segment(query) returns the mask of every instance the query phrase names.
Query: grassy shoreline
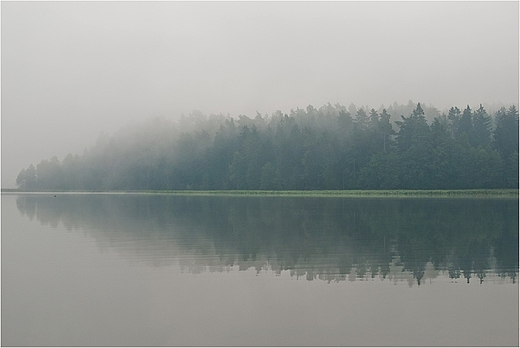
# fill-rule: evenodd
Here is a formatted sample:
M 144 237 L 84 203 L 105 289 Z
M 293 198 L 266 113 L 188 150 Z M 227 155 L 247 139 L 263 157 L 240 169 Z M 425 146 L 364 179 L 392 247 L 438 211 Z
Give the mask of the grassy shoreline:
M 137 190 L 133 191 L 129 190 L 119 191 L 53 191 L 53 193 L 79 194 L 79 193 L 102 194 L 150 194 L 173 195 L 196 196 L 222 195 L 229 196 L 299 196 L 316 197 L 320 196 L 325 197 L 482 197 L 519 198 L 519 189 L 467 189 L 465 190 L 314 190 L 316 191 L 306 190 L 272 191 L 264 190 Z M 43 194 L 52 192 L 26 192 L 13 189 L 2 189 L 2 193 L 12 193 L 23 194 L 30 193 Z

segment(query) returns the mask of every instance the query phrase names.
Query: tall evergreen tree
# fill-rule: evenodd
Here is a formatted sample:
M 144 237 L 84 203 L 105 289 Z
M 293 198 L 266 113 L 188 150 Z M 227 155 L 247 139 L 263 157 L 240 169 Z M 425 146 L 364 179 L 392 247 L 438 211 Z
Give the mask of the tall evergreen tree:
M 366 113 L 364 109 L 361 108 L 357 110 L 355 119 L 355 123 L 359 130 L 366 130 L 370 125 L 370 119 L 368 115 Z
M 494 133 L 494 147 L 501 155 L 504 161 L 509 162 L 512 154 L 516 151 L 518 151 L 519 141 L 519 112 L 513 104 L 507 111 L 505 108 L 501 108 L 497 113 L 496 118 L 496 127 Z
M 383 142 L 382 140 L 383 145 L 382 150 L 383 148 L 383 152 L 387 152 L 391 145 L 391 135 L 395 135 L 395 131 L 394 131 L 390 122 L 390 116 L 387 112 L 384 108 L 380 116 L 380 120 L 378 126 L 378 136 L 382 136 Z
M 447 117 L 449 122 L 450 128 L 450 132 L 453 138 L 454 137 L 458 135 L 460 119 L 461 119 L 461 110 L 456 107 L 451 107 L 449 110 L 448 115 Z
M 432 150 L 431 147 L 430 129 L 425 119 L 423 110 L 419 102 L 408 119 L 402 115 L 402 121 L 395 122 L 401 127 L 396 139 L 399 152 L 401 166 L 402 168 L 401 185 L 405 188 L 415 189 L 422 188 L 431 188 L 431 181 L 429 177 L 430 171 Z
M 519 115 L 518 110 L 514 104 L 507 111 L 505 108 L 501 108 L 497 113 L 495 120 L 496 126 L 494 133 L 493 146 L 501 156 L 503 165 L 503 185 L 506 187 L 518 187 L 518 158 L 519 154 L 518 150 L 519 144 Z
M 473 117 L 473 124 L 472 131 L 470 135 L 470 139 L 472 146 L 476 147 L 480 146 L 482 147 L 486 147 L 490 144 L 491 140 L 491 118 L 480 103 L 480 107 L 474 112 Z
M 469 105 L 467 105 L 466 110 L 465 108 L 460 119 L 457 131 L 457 136 L 459 136 L 463 133 L 468 134 L 466 135 L 470 136 L 472 132 L 472 111 Z

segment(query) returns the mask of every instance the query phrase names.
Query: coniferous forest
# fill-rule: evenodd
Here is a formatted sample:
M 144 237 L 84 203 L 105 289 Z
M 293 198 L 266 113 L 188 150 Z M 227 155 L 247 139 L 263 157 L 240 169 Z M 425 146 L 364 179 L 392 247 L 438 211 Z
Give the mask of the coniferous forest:
M 256 117 L 213 115 L 208 116 L 196 111 L 176 121 L 157 118 L 140 124 L 128 126 L 111 136 L 101 135 L 94 146 L 80 155 L 69 154 L 61 162 L 56 156 L 21 170 L 17 178 L 17 186 L 24 191 L 55 190 L 304 190 L 383 189 L 460 189 L 483 188 L 518 188 L 519 181 L 519 114 L 516 107 L 502 108 L 490 115 L 481 105 L 477 109 L 453 107 L 441 114 L 434 108 L 409 103 L 407 107 L 395 105 L 377 110 L 328 104 L 317 109 L 310 105 L 305 109 L 291 110 L 290 115 L 277 111 L 270 116 L 257 113 Z

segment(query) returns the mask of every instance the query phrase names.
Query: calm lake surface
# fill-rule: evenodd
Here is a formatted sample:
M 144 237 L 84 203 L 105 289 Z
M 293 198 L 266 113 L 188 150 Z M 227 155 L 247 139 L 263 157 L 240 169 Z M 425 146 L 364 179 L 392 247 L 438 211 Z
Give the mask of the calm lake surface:
M 518 199 L 390 198 L 181 196 L 130 194 L 43 194 L 2 194 L 2 252 L 1 337 L 3 346 L 208 346 L 338 346 L 519 346 L 518 258 Z

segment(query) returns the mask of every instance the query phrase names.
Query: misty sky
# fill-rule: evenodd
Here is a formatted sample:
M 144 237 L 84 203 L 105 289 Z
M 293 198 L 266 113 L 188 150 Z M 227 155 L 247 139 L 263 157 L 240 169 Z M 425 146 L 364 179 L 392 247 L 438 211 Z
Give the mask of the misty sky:
M 321 106 L 326 103 L 375 107 L 412 101 L 432 104 L 440 109 L 469 104 L 476 110 L 478 103 L 500 102 L 519 105 L 519 2 L 1 2 L 1 83 L 2 187 L 15 187 L 15 179 L 20 170 L 56 155 L 61 161 L 68 152 L 76 154 L 93 145 L 101 132 L 112 133 L 128 123 L 156 116 L 176 118 L 195 109 L 206 113 L 255 116 L 257 111 L 269 115 L 278 109 L 285 113 L 296 107 Z

